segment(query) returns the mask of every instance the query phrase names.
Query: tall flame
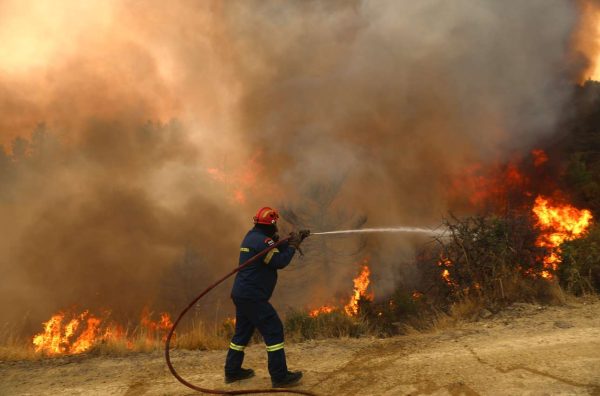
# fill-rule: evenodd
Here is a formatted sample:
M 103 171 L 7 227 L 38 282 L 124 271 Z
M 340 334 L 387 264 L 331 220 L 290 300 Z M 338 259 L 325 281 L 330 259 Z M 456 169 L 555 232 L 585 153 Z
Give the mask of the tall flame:
M 370 270 L 368 266 L 368 262 L 365 258 L 363 265 L 361 267 L 361 272 L 357 277 L 353 279 L 354 286 L 353 293 L 349 302 L 344 308 L 345 312 L 350 316 L 354 316 L 358 315 L 359 309 L 359 301 L 364 300 L 373 300 L 373 294 L 366 291 L 370 283 Z
M 552 204 L 549 199 L 540 195 L 536 198 L 534 206 L 532 210 L 537 219 L 537 226 L 540 230 L 540 234 L 536 241 L 536 246 L 548 248 L 549 252 L 543 259 L 543 270 L 540 275 L 544 278 L 551 279 L 554 277 L 553 272 L 557 270 L 560 264 L 560 246 L 563 242 L 575 239 L 582 236 L 591 224 L 592 219 L 592 215 L 590 211 L 586 209 L 578 209 L 568 204 Z

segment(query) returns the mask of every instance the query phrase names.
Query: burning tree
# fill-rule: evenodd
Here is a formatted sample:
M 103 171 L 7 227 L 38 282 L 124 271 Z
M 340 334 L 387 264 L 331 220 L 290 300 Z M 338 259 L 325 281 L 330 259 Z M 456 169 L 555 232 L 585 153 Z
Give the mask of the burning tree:
M 537 235 L 527 215 L 507 217 L 487 216 L 476 216 L 459 219 L 455 217 L 445 223 L 448 230 L 447 236 L 437 239 L 439 246 L 438 254 L 434 252 L 424 278 L 431 282 L 436 279 L 432 285 L 424 286 L 424 289 L 434 288 L 438 290 L 437 295 L 449 301 L 466 296 L 476 296 L 491 301 L 495 301 L 508 298 L 515 298 L 520 289 L 517 285 L 522 277 L 521 273 L 529 271 L 538 272 L 543 269 L 539 260 L 544 250 L 535 246 Z

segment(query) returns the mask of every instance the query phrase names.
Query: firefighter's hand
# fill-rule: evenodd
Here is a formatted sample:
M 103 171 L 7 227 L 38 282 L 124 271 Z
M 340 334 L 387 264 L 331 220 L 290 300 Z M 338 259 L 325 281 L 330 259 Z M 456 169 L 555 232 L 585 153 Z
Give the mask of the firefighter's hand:
M 305 229 L 298 231 L 299 237 L 300 237 L 302 241 L 310 235 L 310 230 L 306 229 Z
M 290 235 L 288 241 L 289 245 L 293 247 L 298 250 L 299 250 L 300 243 L 301 245 L 303 239 L 300 233 L 294 231 L 289 234 Z

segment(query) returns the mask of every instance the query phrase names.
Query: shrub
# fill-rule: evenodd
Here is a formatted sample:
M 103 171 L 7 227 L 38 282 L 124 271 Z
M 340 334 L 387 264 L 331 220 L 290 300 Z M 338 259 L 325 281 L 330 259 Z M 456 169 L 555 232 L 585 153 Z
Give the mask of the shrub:
M 301 311 L 289 311 L 285 318 L 286 337 L 291 340 L 300 341 L 311 339 L 319 339 L 333 337 L 357 337 L 370 333 L 370 327 L 367 320 L 362 316 L 356 317 L 349 317 L 343 311 L 337 310 L 332 312 L 321 314 L 315 317 L 308 316 L 308 313 Z
M 559 268 L 558 273 L 560 281 L 564 288 L 568 291 L 578 295 L 600 291 L 600 226 L 596 223 L 585 237 L 566 242 L 562 244 L 561 249 L 562 263 Z

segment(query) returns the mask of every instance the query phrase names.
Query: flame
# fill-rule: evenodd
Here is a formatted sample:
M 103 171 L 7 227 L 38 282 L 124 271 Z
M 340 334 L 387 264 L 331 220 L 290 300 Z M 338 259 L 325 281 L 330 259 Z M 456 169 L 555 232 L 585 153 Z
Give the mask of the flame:
M 563 242 L 575 239 L 582 236 L 591 224 L 592 219 L 592 215 L 590 211 L 586 209 L 578 209 L 568 204 L 552 204 L 549 199 L 540 195 L 536 198 L 534 206 L 532 210 L 537 219 L 536 227 L 540 230 L 540 234 L 536 241 L 536 246 L 541 247 L 548 248 L 549 252 L 543 259 L 543 269 L 539 276 L 550 280 L 554 277 L 553 272 L 557 270 L 560 264 L 560 246 Z
M 358 315 L 359 309 L 359 301 L 364 300 L 370 301 L 374 298 L 373 294 L 366 291 L 370 283 L 370 270 L 368 266 L 368 260 L 365 259 L 361 268 L 360 274 L 355 278 L 353 280 L 354 286 L 353 293 L 349 302 L 344 308 L 345 312 L 350 316 L 354 316 Z
M 145 307 L 142 312 L 140 323 L 145 329 L 147 333 L 151 338 L 155 338 L 158 333 L 163 333 L 162 337 L 162 341 L 166 340 L 167 333 L 172 326 L 173 325 L 171 321 L 170 316 L 166 313 L 161 313 L 159 322 L 152 321 L 151 317 L 151 313 L 147 306 Z
M 449 268 L 453 266 L 453 264 L 451 260 L 446 257 L 442 255 L 439 260 L 437 264 L 438 266 L 443 268 L 441 273 L 440 275 L 441 277 L 447 285 L 452 286 L 457 286 L 456 282 L 452 280 Z
M 448 269 L 444 269 L 441 274 L 442 279 L 448 284 L 451 285 L 452 283 L 452 281 L 450 277 L 450 273 Z
M 316 317 L 320 315 L 321 314 L 327 314 L 332 312 L 337 309 L 333 306 L 325 305 L 310 311 L 309 314 L 310 317 Z
M 368 259 L 365 259 L 360 267 L 360 272 L 358 276 L 352 280 L 354 285 L 352 295 L 348 303 L 344 307 L 344 312 L 349 316 L 357 316 L 359 311 L 359 301 L 372 301 L 374 297 L 373 293 L 367 291 L 370 283 L 370 270 L 368 264 Z M 327 304 L 309 311 L 309 316 L 314 318 L 322 314 L 326 314 L 339 310 L 335 306 Z
M 133 335 L 128 334 L 121 326 L 113 322 L 101 319 L 86 310 L 79 314 L 60 312 L 51 316 L 49 320 L 43 323 L 43 332 L 35 335 L 32 340 L 35 352 L 50 355 L 75 354 L 86 352 L 96 345 L 103 342 L 123 342 L 129 349 L 133 348 Z M 149 309 L 144 307 L 140 321 L 140 328 L 147 343 L 151 343 L 162 335 L 162 340 L 166 340 L 166 335 L 172 324 L 170 316 L 166 313 L 161 313 L 159 321 L 152 321 Z
M 582 84 L 588 79 L 596 81 L 600 81 L 600 6 L 596 1 L 590 0 L 580 0 L 576 2 L 579 9 L 580 18 L 577 29 L 574 36 L 574 51 L 579 57 L 582 53 L 587 61 L 585 68 L 578 82 Z

